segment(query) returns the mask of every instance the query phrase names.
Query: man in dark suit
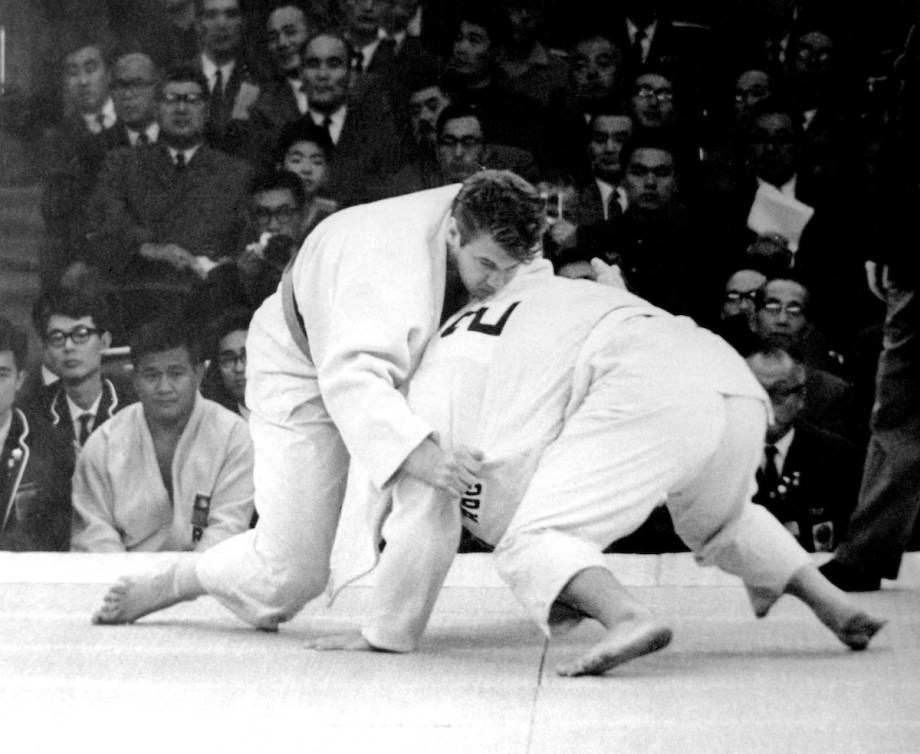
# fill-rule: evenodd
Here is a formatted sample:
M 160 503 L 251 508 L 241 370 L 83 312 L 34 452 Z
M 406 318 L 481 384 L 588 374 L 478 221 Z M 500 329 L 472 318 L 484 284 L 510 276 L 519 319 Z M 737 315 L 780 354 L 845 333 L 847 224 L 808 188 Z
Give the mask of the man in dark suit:
M 107 282 L 120 294 L 126 329 L 137 324 L 137 317 L 154 317 L 157 309 L 182 303 L 182 297 L 219 262 L 233 256 L 240 249 L 245 231 L 246 188 L 251 171 L 247 165 L 203 143 L 207 118 L 207 83 L 193 66 L 181 65 L 168 70 L 158 89 L 158 119 L 161 133 L 157 144 L 130 150 L 115 150 L 106 158 L 92 203 L 91 262 Z
M 115 148 L 141 146 L 156 142 L 159 132 L 157 117 L 156 87 L 158 80 L 158 71 L 151 57 L 144 52 L 129 52 L 118 58 L 113 68 L 112 87 L 117 122 L 101 134 L 107 151 Z
M 60 445 L 45 424 L 13 405 L 25 377 L 24 366 L 26 361 L 27 337 L 5 318 L 0 317 L 0 551 L 65 551 L 69 549 L 71 516 L 70 481 L 74 461 L 68 455 L 66 445 Z
M 240 0 L 196 0 L 196 25 L 200 51 L 196 63 L 207 81 L 208 103 L 208 121 L 207 138 L 208 144 L 244 159 L 248 157 L 252 137 L 249 121 L 250 111 L 261 91 L 256 77 L 242 54 L 243 34 L 243 23 Z
M 408 149 L 393 112 L 390 96 L 373 74 L 365 74 L 357 80 L 350 64 L 353 54 L 348 41 L 336 31 L 321 31 L 306 42 L 303 54 L 303 78 L 309 104 L 308 112 L 304 117 L 327 131 L 335 148 L 330 166 L 326 194 L 343 205 L 356 204 L 380 193 L 380 188 L 408 159 Z
M 807 551 L 832 551 L 841 539 L 855 505 L 859 488 L 862 457 L 859 450 L 843 438 L 814 426 L 801 417 L 808 398 L 804 366 L 781 349 L 767 348 L 747 356 L 749 366 L 770 397 L 775 417 L 767 430 L 764 461 L 757 475 L 758 489 L 753 501 L 767 507 L 793 534 Z
M 59 284 L 64 273 L 81 255 L 86 232 L 86 200 L 93 190 L 100 165 L 105 155 L 105 144 L 99 134 L 116 123 L 116 113 L 109 93 L 110 71 L 106 48 L 99 40 L 80 38 L 66 47 L 62 60 L 62 75 L 65 115 L 57 125 L 46 133 L 41 146 L 41 162 L 46 181 L 41 203 L 41 213 L 47 230 L 39 261 L 42 288 L 49 289 Z
M 135 398 L 127 382 L 103 376 L 103 352 L 111 346 L 112 338 L 108 309 L 101 297 L 86 293 L 61 291 L 42 299 L 36 319 L 38 334 L 44 346 L 43 362 L 60 378 L 29 396 L 23 396 L 22 405 L 29 408 L 42 419 L 50 422 L 73 460 L 92 432 Z

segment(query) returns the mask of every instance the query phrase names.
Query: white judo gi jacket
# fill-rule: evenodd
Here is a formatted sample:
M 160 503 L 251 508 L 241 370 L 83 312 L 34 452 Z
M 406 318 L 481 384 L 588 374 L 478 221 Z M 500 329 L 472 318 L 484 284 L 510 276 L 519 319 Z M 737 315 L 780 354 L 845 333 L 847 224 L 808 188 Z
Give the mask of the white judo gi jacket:
M 140 403 L 132 404 L 109 420 L 91 435 L 79 456 L 73 480 L 74 523 L 71 550 L 79 552 L 170 551 L 204 550 L 249 528 L 253 512 L 253 446 L 246 423 L 238 415 L 199 395 L 175 450 L 171 472 L 172 500 L 163 484 L 149 428 Z

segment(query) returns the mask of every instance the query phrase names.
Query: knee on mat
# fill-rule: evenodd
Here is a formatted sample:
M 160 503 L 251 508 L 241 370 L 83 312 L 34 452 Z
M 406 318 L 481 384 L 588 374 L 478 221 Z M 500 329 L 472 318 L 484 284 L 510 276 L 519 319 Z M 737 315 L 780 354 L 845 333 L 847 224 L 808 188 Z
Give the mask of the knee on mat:
M 265 615 L 259 620 L 259 628 L 275 628 L 278 624 L 292 619 L 309 602 L 322 593 L 328 580 L 328 570 L 321 574 L 306 575 L 289 572 L 278 574 L 272 578 L 264 599 Z

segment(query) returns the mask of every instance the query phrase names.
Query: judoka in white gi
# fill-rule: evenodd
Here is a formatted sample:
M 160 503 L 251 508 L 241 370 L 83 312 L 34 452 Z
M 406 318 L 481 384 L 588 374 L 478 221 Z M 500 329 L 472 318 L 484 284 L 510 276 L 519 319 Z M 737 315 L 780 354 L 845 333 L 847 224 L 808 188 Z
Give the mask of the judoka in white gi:
M 408 652 L 416 646 L 458 546 L 461 524 L 480 540 L 495 546 L 496 567 L 521 603 L 547 634 L 561 604 L 601 620 L 609 633 L 583 657 L 558 669 L 565 675 L 601 673 L 625 661 L 666 646 L 672 630 L 621 586 L 604 562 L 603 547 L 639 527 L 656 505 L 667 503 L 677 531 L 703 565 L 715 565 L 744 579 L 756 615 L 763 616 L 784 591 L 804 599 L 846 645 L 862 650 L 882 624 L 851 605 L 844 594 L 824 580 L 788 531 L 765 509 L 750 502 L 769 413 L 769 400 L 740 356 L 723 341 L 688 318 L 673 316 L 618 288 L 553 277 L 550 263 L 542 259 L 526 267 L 502 290 L 484 301 L 474 302 L 449 320 L 430 344 L 409 388 L 409 407 L 438 431 L 441 443 L 479 448 L 485 453 L 478 479 L 459 501 L 405 475 L 372 501 L 349 497 L 334 556 L 334 587 L 370 569 L 378 558 L 379 533 L 386 542 L 376 574 L 375 609 L 360 632 L 308 641 L 316 649 L 379 649 Z M 371 523 L 370 535 L 355 535 L 363 520 Z
M 183 600 L 210 593 L 249 624 L 273 630 L 323 591 L 329 577 L 329 557 L 339 518 L 349 466 L 381 489 L 402 473 L 459 496 L 473 482 L 479 466 L 476 452 L 460 447 L 439 448 L 432 427 L 409 410 L 404 392 L 430 337 L 438 330 L 444 307 L 456 312 L 470 297 L 485 298 L 503 286 L 519 266 L 538 254 L 545 223 L 542 200 L 531 185 L 509 172 L 483 171 L 464 183 L 343 210 L 324 221 L 312 232 L 276 291 L 255 314 L 247 338 L 247 404 L 252 411 L 249 423 L 255 449 L 255 505 L 260 517 L 256 528 L 201 554 L 183 555 L 154 574 L 126 577 L 111 588 L 93 619 L 96 623 L 125 623 Z

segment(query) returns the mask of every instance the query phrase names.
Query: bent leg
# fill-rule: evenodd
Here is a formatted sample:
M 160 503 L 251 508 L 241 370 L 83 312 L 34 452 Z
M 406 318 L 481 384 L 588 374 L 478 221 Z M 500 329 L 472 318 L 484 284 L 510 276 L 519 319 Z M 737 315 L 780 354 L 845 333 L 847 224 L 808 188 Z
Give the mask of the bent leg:
M 348 454 L 334 426 L 323 411 L 311 421 L 285 426 L 269 422 L 253 412 L 250 418 L 250 427 L 255 447 L 255 502 L 259 517 L 256 528 L 225 541 L 203 553 L 197 565 L 197 574 L 204 589 L 242 619 L 257 627 L 271 629 L 294 616 L 305 604 L 323 591 L 329 576 L 329 559 L 344 496 L 348 465 Z
M 576 661 L 559 665 L 556 672 L 564 676 L 598 675 L 636 658 L 664 648 L 671 642 L 672 630 L 655 617 L 649 608 L 632 596 L 608 570 L 601 568 L 589 568 L 576 574 L 563 590 L 559 599 L 597 620 L 607 629 L 605 637 Z

